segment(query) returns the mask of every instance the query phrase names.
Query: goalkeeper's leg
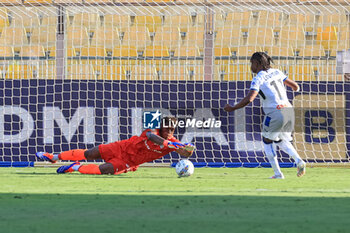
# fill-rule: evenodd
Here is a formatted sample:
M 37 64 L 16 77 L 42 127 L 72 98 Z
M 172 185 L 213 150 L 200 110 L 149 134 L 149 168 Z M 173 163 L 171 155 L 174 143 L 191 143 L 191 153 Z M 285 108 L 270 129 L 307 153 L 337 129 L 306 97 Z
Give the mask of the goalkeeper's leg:
M 83 174 L 91 174 L 95 175 L 108 174 L 114 174 L 118 175 L 119 174 L 137 170 L 138 166 L 133 166 L 131 167 L 123 161 L 118 159 L 114 160 L 100 165 L 94 164 L 82 165 L 78 162 L 76 162 L 70 165 L 64 166 L 62 166 L 57 169 L 57 173 L 68 173 L 72 172 L 77 171 Z
M 84 149 L 75 149 L 63 152 L 57 155 L 52 154 L 45 152 L 37 152 L 36 155 L 39 159 L 45 160 L 54 163 L 59 160 L 69 160 L 73 161 L 88 160 L 92 160 L 101 159 L 101 156 L 98 147 L 95 147 L 88 150 Z
M 82 165 L 78 162 L 76 162 L 74 163 L 66 166 L 62 166 L 57 169 L 57 173 L 70 173 L 76 171 L 77 171 L 83 174 L 92 174 L 96 175 L 107 174 L 113 174 L 114 172 L 113 164 L 107 163 L 100 165 L 94 164 Z

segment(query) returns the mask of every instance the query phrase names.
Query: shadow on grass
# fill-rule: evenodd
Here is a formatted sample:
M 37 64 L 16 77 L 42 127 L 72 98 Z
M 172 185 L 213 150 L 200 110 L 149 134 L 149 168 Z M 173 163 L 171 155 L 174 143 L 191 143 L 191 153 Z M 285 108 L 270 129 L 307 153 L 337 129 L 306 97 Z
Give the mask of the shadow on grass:
M 86 233 L 117 232 L 206 232 L 214 233 L 221 232 L 312 232 L 348 232 L 350 198 L 303 197 L 253 196 L 215 196 L 145 195 L 127 195 L 51 194 L 36 194 L 14 193 L 14 194 L 0 194 L 0 222 L 1 232 L 9 233 L 14 232 L 82 232 Z

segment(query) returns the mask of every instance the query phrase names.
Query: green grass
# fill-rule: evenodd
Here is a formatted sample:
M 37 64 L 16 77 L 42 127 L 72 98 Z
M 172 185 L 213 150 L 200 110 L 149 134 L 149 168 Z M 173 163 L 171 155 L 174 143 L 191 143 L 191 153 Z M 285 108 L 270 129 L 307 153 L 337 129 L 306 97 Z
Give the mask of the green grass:
M 350 192 L 349 169 L 323 168 L 309 168 L 305 177 L 297 178 L 295 169 L 283 169 L 286 180 L 268 180 L 273 170 L 262 168 L 249 169 L 245 168 L 196 168 L 194 176 L 186 178 L 177 178 L 174 169 L 166 168 L 140 168 L 137 172 L 113 176 L 100 176 L 82 175 L 78 173 L 57 175 L 54 168 L 0 168 L 0 231 L 5 233 L 36 232 L 56 233 L 61 232 L 161 232 L 213 232 L 264 232 L 268 233 L 279 232 L 313 232 L 318 233 L 349 232 L 350 212 Z

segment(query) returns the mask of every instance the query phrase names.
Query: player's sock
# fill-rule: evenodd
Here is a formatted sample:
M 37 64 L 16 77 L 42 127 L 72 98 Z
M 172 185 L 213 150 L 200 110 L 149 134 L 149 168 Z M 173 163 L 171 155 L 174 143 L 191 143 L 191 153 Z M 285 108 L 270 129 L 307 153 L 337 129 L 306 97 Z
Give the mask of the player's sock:
M 299 164 L 302 160 L 297 152 L 291 142 L 284 140 L 282 140 L 282 141 L 275 144 L 279 146 L 280 150 L 281 149 L 284 151 L 295 160 L 296 164 Z
M 272 168 L 273 168 L 275 175 L 278 176 L 282 175 L 282 173 L 280 169 L 279 163 L 278 162 L 277 157 L 273 143 L 268 143 L 268 144 L 264 142 L 264 146 L 265 154 L 268 159 L 270 163 Z
M 101 173 L 101 172 L 98 165 L 94 164 L 91 164 L 87 165 L 81 165 L 79 169 L 78 170 L 80 173 L 85 174 L 96 174 L 100 175 Z
M 66 151 L 59 154 L 58 156 L 60 160 L 74 160 L 72 161 L 86 160 L 85 156 L 84 155 L 85 149 L 73 149 L 75 150 Z

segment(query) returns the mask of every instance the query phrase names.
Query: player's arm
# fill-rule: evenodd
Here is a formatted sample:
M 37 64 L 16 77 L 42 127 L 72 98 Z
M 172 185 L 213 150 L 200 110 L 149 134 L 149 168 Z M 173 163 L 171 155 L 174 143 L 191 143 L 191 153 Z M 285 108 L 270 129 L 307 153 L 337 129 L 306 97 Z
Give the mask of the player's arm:
M 173 149 L 177 149 L 183 147 L 185 147 L 186 146 L 182 144 L 177 142 L 173 142 L 166 140 L 163 138 L 155 134 L 154 135 L 151 131 L 147 131 L 146 134 L 147 138 L 153 142 L 159 145 L 163 145 Z
M 244 107 L 249 104 L 257 97 L 258 93 L 258 91 L 254 90 L 250 90 L 247 96 L 245 97 L 238 103 L 234 106 L 229 105 L 231 104 L 226 104 L 224 108 L 225 111 L 230 112 L 231 112 Z
M 185 143 L 185 147 L 184 148 L 180 148 L 175 151 L 182 156 L 187 157 L 193 156 L 192 155 L 193 153 L 195 149 L 196 149 L 194 145 L 190 143 Z
M 294 81 L 290 79 L 286 78 L 288 79 L 285 79 L 284 84 L 289 87 L 292 88 L 293 91 L 299 91 L 300 89 L 299 85 Z

